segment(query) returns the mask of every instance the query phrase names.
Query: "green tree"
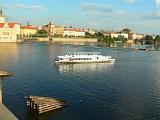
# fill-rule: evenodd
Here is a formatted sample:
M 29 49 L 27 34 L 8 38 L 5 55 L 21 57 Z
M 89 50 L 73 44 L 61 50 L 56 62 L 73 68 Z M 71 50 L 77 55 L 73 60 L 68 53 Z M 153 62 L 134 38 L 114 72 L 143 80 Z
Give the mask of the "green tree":
M 148 44 L 152 44 L 153 40 L 153 37 L 150 35 L 146 35 L 145 38 L 146 42 L 144 43 Z
M 118 37 L 118 41 L 122 41 L 124 44 L 127 40 L 127 38 L 123 37 L 125 36 L 119 35 Z
M 48 34 L 47 31 L 43 30 L 37 30 L 37 34 Z
M 98 32 L 97 35 L 99 37 L 104 37 L 104 34 L 100 32 Z
M 160 42 L 160 35 L 156 35 L 155 39 L 153 40 Z
M 154 39 L 153 38 L 151 35 L 150 35 L 146 35 L 145 39 L 149 41 Z
M 113 39 L 110 35 L 109 37 L 109 41 L 110 43 L 114 43 L 114 37 Z
M 48 35 L 47 31 L 43 30 L 37 30 L 37 33 L 31 36 L 34 37 L 48 37 Z
M 85 38 L 92 38 L 92 36 L 89 32 L 85 32 Z
M 105 40 L 106 43 L 109 43 L 110 41 L 110 36 L 105 36 L 104 40 Z

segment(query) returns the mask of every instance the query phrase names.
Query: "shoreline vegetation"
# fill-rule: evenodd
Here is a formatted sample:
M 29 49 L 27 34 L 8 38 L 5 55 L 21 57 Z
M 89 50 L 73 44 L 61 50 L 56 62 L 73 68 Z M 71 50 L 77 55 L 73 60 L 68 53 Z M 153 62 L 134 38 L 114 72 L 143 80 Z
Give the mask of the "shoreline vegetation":
M 160 42 L 160 35 L 158 35 L 154 37 L 150 35 L 146 35 L 145 38 L 141 39 L 137 39 L 133 40 L 134 39 L 128 39 L 121 35 L 120 35 L 117 37 L 112 37 L 108 35 L 104 35 L 103 32 L 97 32 L 93 34 L 92 34 L 88 32 L 85 33 L 85 36 L 64 36 L 55 34 L 54 36 L 48 35 L 50 34 L 46 32 L 48 31 L 42 30 L 38 30 L 36 34 L 30 36 L 26 36 L 22 38 L 21 37 L 22 42 L 32 41 L 37 42 L 42 42 L 59 43 L 63 43 L 68 42 L 73 43 L 77 42 L 78 43 L 82 42 L 83 43 L 102 43 L 111 45 L 112 44 L 128 44 L 129 46 L 144 45 L 153 45 L 156 49 L 159 46 Z
M 54 42 L 66 42 L 66 41 L 70 42 L 74 41 L 75 42 L 100 42 L 113 43 L 118 41 L 119 42 L 125 43 L 127 42 L 127 38 L 125 38 L 122 36 L 118 36 L 117 38 L 113 38 L 110 36 L 106 36 L 102 33 L 100 32 L 94 33 L 96 34 L 91 34 L 88 32 L 85 33 L 85 36 L 63 36 L 55 34 L 54 36 L 50 36 L 45 30 L 38 30 L 37 33 L 31 36 L 27 36 L 21 39 L 24 40 L 34 40 L 40 42 L 49 42 L 47 41 Z

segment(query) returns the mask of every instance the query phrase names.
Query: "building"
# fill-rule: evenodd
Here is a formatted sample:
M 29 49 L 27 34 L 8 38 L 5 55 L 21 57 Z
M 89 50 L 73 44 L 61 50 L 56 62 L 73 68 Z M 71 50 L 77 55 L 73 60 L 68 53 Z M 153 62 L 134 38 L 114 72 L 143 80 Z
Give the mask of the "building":
M 112 38 L 118 38 L 119 36 L 123 36 L 123 37 L 128 39 L 128 34 L 127 33 L 115 32 L 104 32 L 103 34 L 106 36 L 110 36 Z
M 47 31 L 48 35 L 51 36 L 62 36 L 63 38 L 64 32 L 64 27 L 63 26 L 52 24 L 51 22 L 47 25 L 42 26 L 42 29 L 46 31 Z
M 138 40 L 144 39 L 146 37 L 144 36 L 146 35 L 142 34 L 133 33 L 132 35 L 132 39 L 135 40 L 137 39 Z
M 96 32 L 96 30 L 90 29 L 86 29 L 83 31 L 90 33 L 92 35 L 94 35 Z
M 84 37 L 85 35 L 85 31 L 83 29 L 77 28 L 65 28 L 64 31 L 64 36 L 69 37 Z
M 20 33 L 20 24 L 11 22 L 7 23 L 5 21 L 5 17 L 3 15 L 2 9 L 0 12 L 0 42 L 18 42 L 19 41 Z
M 33 35 L 37 33 L 37 28 L 34 26 L 29 25 L 25 26 L 21 26 L 21 37 L 31 37 Z
M 18 42 L 18 38 L 20 37 L 20 24 L 14 23 L 0 23 L 0 42 Z
M 54 26 L 55 32 L 54 36 L 62 36 L 63 38 L 64 32 L 64 27 L 59 25 L 56 25 Z

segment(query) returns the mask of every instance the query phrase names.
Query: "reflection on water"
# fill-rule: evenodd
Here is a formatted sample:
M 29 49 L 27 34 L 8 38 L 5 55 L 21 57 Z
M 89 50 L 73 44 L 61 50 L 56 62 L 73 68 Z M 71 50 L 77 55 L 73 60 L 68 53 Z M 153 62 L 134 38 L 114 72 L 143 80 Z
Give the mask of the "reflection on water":
M 120 42 L 109 43 L 103 42 L 97 42 L 97 46 L 99 47 L 103 47 L 116 48 L 127 48 L 135 45 L 133 44 L 124 43 Z
M 75 73 L 92 72 L 105 71 L 110 70 L 114 64 L 115 63 L 86 63 L 82 64 L 63 64 L 57 65 L 58 69 L 59 69 L 60 73 L 72 73 L 70 72 Z
M 58 42 L 52 42 L 52 43 L 64 45 L 70 44 L 71 45 L 88 45 L 93 46 L 97 44 L 96 42 L 90 42 L 76 41 L 62 41 Z
M 17 54 L 17 44 L 13 43 L 0 43 L 0 56 L 3 57 L 16 56 Z
M 18 45 L 15 43 L 0 43 L 0 60 L 1 64 L 7 64 L 6 61 L 9 60 L 12 62 L 12 61 L 16 60 L 17 62 L 18 58 Z

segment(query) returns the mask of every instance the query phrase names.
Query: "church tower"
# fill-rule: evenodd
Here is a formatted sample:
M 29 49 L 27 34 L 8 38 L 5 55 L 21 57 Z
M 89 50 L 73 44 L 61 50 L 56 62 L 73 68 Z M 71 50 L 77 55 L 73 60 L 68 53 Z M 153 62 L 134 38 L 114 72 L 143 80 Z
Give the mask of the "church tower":
M 0 13 L 0 23 L 5 23 L 5 17 L 3 16 L 3 12 L 1 8 Z

